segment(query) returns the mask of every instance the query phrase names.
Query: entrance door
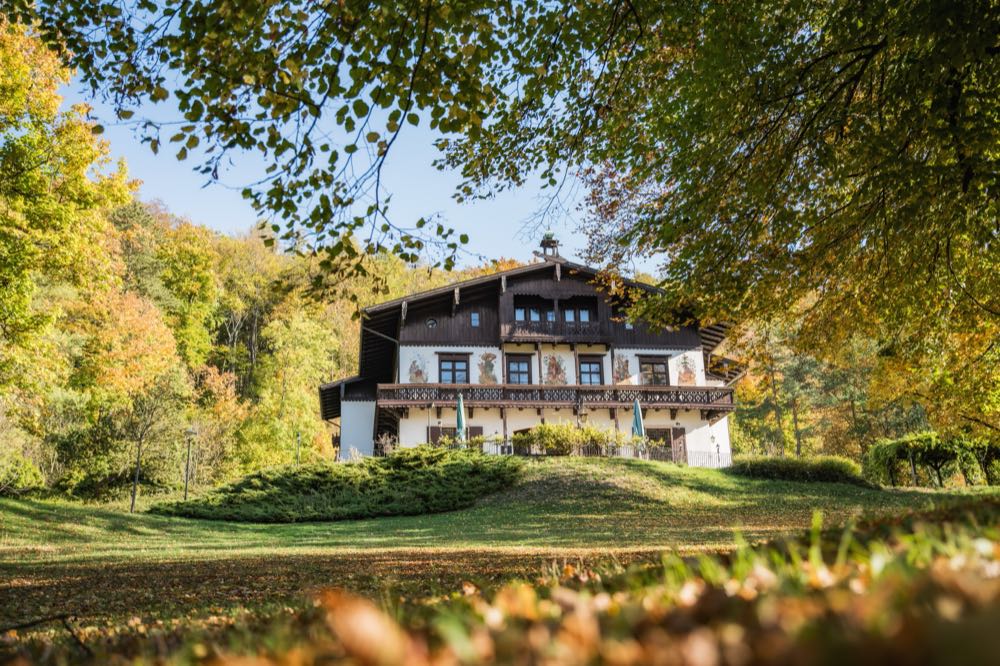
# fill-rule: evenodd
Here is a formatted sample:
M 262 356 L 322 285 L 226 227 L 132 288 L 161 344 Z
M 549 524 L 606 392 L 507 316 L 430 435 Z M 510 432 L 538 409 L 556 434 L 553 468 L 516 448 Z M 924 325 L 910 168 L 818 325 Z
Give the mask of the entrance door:
M 685 428 L 671 428 L 671 443 L 673 459 L 674 463 L 687 463 L 687 453 L 685 437 L 686 433 Z

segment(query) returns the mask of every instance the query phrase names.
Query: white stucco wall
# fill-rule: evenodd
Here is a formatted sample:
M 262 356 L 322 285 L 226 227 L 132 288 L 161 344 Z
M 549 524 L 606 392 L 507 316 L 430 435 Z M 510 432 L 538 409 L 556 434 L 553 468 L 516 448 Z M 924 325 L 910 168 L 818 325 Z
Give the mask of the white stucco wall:
M 418 381 L 419 374 L 410 370 L 421 370 L 424 377 L 424 383 L 439 383 L 439 374 L 438 353 L 470 353 L 470 384 L 500 383 L 502 379 L 501 370 L 501 353 L 499 347 L 467 346 L 427 346 L 401 345 L 399 352 L 399 383 L 408 383 Z M 485 364 L 493 363 L 493 372 L 494 382 L 488 382 L 482 371 L 489 367 Z M 492 354 L 492 359 L 488 358 L 487 354 Z
M 639 356 L 669 356 L 668 364 L 669 384 L 674 385 L 680 385 L 679 378 L 681 364 L 685 360 L 691 365 L 694 371 L 696 386 L 706 386 L 706 381 L 703 356 L 700 350 L 663 349 L 647 348 L 615 348 L 615 364 L 621 363 L 619 359 L 627 360 L 628 366 L 628 380 L 621 383 L 637 385 L 641 383 Z
M 352 451 L 356 451 L 356 455 L 372 455 L 374 447 L 374 428 L 376 403 L 372 401 L 342 401 L 341 406 L 341 443 L 339 456 L 341 460 L 349 460 L 352 456 Z

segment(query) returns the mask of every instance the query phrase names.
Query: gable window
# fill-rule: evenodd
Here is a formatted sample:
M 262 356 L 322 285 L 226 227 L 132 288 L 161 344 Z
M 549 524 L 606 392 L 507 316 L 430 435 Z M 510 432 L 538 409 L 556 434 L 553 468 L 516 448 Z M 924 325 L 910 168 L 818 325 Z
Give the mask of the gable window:
M 526 308 L 522 307 L 516 307 L 515 310 L 515 321 L 521 322 L 526 321 Z
M 529 317 L 531 322 L 537 322 L 541 321 L 540 309 L 536 308 L 529 308 Z
M 572 309 L 565 309 L 564 312 L 564 317 L 565 321 L 571 323 L 575 322 L 576 316 L 576 311 Z
M 550 322 L 554 322 L 555 320 L 555 312 L 552 310 L 547 310 L 545 313 L 546 317 L 546 321 Z
M 480 327 L 480 313 L 477 311 L 472 311 L 470 316 L 471 318 L 471 327 Z
M 641 383 L 648 385 L 668 385 L 669 381 L 666 358 L 648 358 L 644 359 L 640 358 L 639 364 L 640 368 Z
M 603 364 L 601 358 L 581 358 L 579 364 L 579 384 L 584 385 L 598 385 L 603 384 Z
M 511 384 L 531 384 L 531 356 L 507 356 L 507 382 Z
M 468 356 L 460 355 L 443 355 L 439 357 L 439 383 L 446 384 L 465 384 L 469 383 L 469 361 Z
M 579 321 L 582 323 L 586 323 L 590 322 L 591 318 L 591 314 L 589 309 L 580 309 L 578 315 L 579 313 Z

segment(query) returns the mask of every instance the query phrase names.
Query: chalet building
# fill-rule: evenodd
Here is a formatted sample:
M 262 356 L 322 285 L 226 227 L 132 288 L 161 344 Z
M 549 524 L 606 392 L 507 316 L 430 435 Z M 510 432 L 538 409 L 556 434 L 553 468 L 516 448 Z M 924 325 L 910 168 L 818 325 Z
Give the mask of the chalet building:
M 320 386 L 322 418 L 340 421 L 341 458 L 374 453 L 377 442 L 393 441 L 404 448 L 455 434 L 457 398 L 462 393 L 470 436 L 483 435 L 496 442 L 507 442 L 513 434 L 543 423 L 572 422 L 630 434 L 636 398 L 642 410 L 648 438 L 670 442 L 674 458 L 699 466 L 716 466 L 729 460 L 730 446 L 727 416 L 734 406 L 733 384 L 740 374 L 734 364 L 713 355 L 728 329 L 725 325 L 658 330 L 625 319 L 625 305 L 608 296 L 594 284 L 597 271 L 561 258 L 556 240 L 546 239 L 535 263 L 372 306 L 362 312 L 359 375 Z M 656 292 L 654 287 L 627 281 L 628 293 Z

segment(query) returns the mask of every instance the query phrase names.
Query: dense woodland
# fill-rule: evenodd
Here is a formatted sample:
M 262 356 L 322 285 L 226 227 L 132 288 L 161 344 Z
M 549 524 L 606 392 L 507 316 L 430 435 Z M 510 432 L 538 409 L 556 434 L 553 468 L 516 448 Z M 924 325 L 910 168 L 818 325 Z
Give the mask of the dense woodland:
M 145 488 L 178 486 L 183 477 L 187 442 L 192 443 L 191 481 L 210 485 L 293 459 L 298 446 L 303 462 L 329 455 L 333 429 L 319 419 L 316 389 L 321 382 L 350 374 L 356 368 L 357 307 L 510 265 L 509 260 L 450 273 L 385 252 L 364 256 L 363 271 L 341 281 L 313 254 L 256 229 L 237 237 L 224 236 L 199 223 L 174 216 L 162 204 L 136 200 L 137 185 L 81 107 L 63 108 L 57 91 L 71 76 L 58 57 L 22 28 L 4 23 L 0 32 L 0 278 L 0 424 L 2 476 L 34 479 L 79 496 L 99 496 L 128 486 L 138 459 Z M 727 351 L 749 361 L 751 370 L 739 387 L 740 410 L 732 422 L 736 451 L 776 454 L 835 453 L 859 458 L 879 437 L 896 437 L 929 426 L 927 403 L 900 383 L 893 362 L 875 340 L 855 334 L 836 347 L 818 347 L 815 354 L 804 352 L 797 320 L 743 325 Z M 322 286 L 337 279 L 335 296 Z M 963 427 L 962 423 L 940 420 L 942 427 Z

